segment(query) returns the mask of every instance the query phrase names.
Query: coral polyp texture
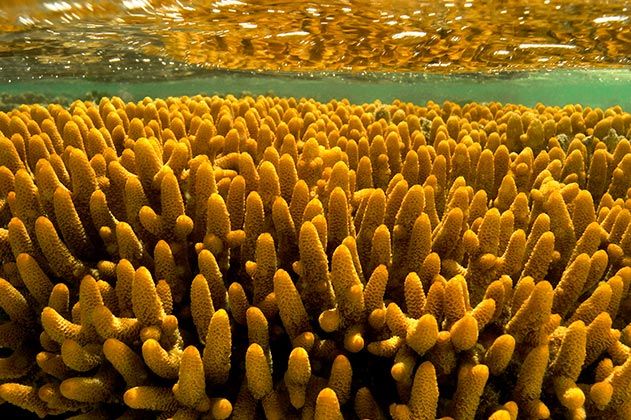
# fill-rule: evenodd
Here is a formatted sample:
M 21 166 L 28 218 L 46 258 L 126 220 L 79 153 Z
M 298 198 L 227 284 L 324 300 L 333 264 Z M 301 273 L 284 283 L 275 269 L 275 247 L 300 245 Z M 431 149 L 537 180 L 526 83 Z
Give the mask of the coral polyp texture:
M 78 418 L 271 419 L 547 419 L 631 419 L 631 144 L 631 115 L 616 107 L 604 110 L 574 105 L 559 107 L 488 104 L 370 104 L 273 97 L 211 97 L 193 96 L 125 103 L 118 97 L 63 106 L 24 105 L 0 116 L 0 357 L 0 411 L 14 405 L 43 417 L 50 415 Z

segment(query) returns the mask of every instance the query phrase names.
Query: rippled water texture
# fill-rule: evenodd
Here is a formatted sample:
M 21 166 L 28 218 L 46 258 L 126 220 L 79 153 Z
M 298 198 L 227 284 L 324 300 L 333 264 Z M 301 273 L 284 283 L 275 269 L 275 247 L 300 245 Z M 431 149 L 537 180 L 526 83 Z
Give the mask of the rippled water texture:
M 140 78 L 197 74 L 207 69 L 308 72 L 317 70 L 362 72 L 373 71 L 494 72 L 504 70 L 529 70 L 545 68 L 626 67 L 631 62 L 631 22 L 628 1 L 549 0 L 505 1 L 492 0 L 436 1 L 335 1 L 319 2 L 222 0 L 213 2 L 203 1 L 111 0 L 67 1 L 5 0 L 0 3 L 0 76 L 4 81 L 67 76 L 95 78 Z

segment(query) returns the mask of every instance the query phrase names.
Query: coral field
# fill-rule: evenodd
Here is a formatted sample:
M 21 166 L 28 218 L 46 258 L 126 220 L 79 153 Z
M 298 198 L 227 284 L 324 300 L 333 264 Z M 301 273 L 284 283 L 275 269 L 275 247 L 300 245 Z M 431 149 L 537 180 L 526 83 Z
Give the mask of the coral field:
M 125 103 L 119 97 L 61 105 L 23 105 L 0 116 L 0 411 L 16 405 L 39 416 L 62 415 L 66 418 L 348 419 L 631 419 L 631 157 L 631 116 L 618 107 L 604 110 L 572 105 L 557 107 L 490 104 L 351 104 L 346 100 L 323 103 L 295 98 L 194 96 Z

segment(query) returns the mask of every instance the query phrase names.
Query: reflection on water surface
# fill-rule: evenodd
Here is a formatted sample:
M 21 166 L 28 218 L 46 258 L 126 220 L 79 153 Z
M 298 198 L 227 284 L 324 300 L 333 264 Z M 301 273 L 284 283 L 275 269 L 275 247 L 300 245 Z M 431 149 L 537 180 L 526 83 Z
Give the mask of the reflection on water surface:
M 4 0 L 0 9 L 0 77 L 5 81 L 54 76 L 74 76 L 94 78 L 122 77 L 132 79 L 194 74 L 209 69 L 306 72 L 313 71 L 345 71 L 466 72 L 587 67 L 626 67 L 631 61 L 631 15 L 627 0 L 596 1 L 530 0 L 356 1 L 301 2 L 276 0 L 237 1 L 111 0 L 68 1 Z

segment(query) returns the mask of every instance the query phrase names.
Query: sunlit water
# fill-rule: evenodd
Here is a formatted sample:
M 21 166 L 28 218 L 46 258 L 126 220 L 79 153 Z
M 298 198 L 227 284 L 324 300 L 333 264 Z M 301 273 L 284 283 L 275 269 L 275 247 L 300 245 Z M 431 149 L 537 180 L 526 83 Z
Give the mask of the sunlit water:
M 286 0 L 221 0 L 215 1 L 141 0 L 0 0 L 0 111 L 12 109 L 23 103 L 68 103 L 77 98 L 96 100 L 102 96 L 117 95 L 127 100 L 174 95 L 213 94 L 267 94 L 311 97 L 321 101 L 345 97 L 356 102 L 403 100 L 418 103 L 429 101 L 495 101 L 519 103 L 531 106 L 538 102 L 554 105 L 573 103 L 603 107 L 619 105 L 631 110 L 631 8 L 629 0 L 398 0 L 305 2 Z
M 0 107 L 5 109 L 21 102 L 67 101 L 77 97 L 91 98 L 114 93 L 134 100 L 147 95 L 158 96 L 198 93 L 267 93 L 315 97 L 322 100 L 341 96 L 360 101 L 378 99 L 482 101 L 496 100 L 533 104 L 538 101 L 554 104 L 577 102 L 601 106 L 631 102 L 631 10 L 627 0 L 540 0 L 346 1 L 308 2 L 257 0 L 180 1 L 172 0 L 94 0 L 82 1 L 0 0 Z

